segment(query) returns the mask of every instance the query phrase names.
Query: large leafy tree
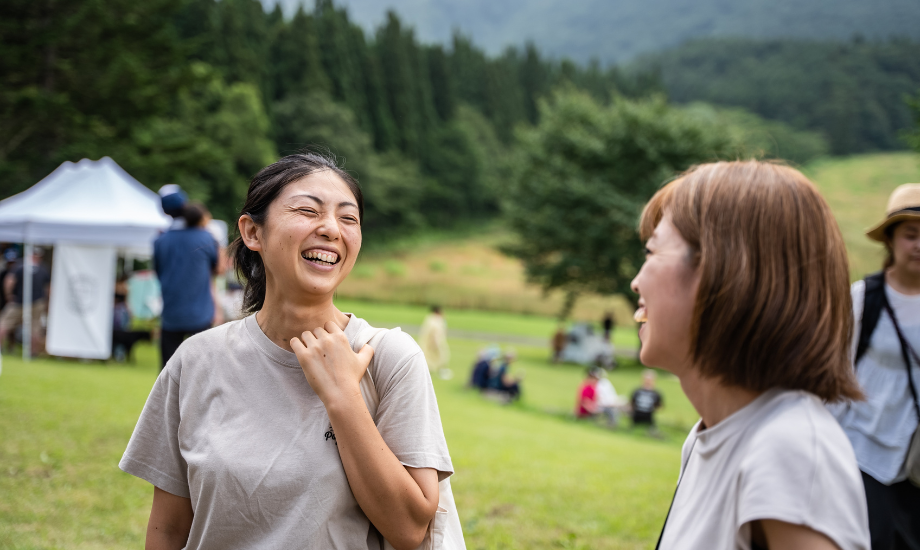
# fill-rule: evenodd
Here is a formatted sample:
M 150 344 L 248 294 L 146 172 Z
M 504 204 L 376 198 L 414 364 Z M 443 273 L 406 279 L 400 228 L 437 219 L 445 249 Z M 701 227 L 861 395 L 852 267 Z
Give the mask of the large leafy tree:
M 33 184 L 63 161 L 110 154 L 111 148 L 129 140 L 136 122 L 160 115 L 169 109 L 171 100 L 187 79 L 188 71 L 184 64 L 185 50 L 172 23 L 181 7 L 181 0 L 153 0 L 142 2 L 123 0 L 65 0 L 54 2 L 37 2 L 26 0 L 6 0 L 0 3 L 0 83 L 0 196 L 8 196 Z
M 615 97 L 609 106 L 601 106 L 584 92 L 569 90 L 555 92 L 548 101 L 540 103 L 540 125 L 520 133 L 521 150 L 517 170 L 503 203 L 507 218 L 519 239 L 506 250 L 524 261 L 528 278 L 548 289 L 562 289 L 570 293 L 569 308 L 579 293 L 589 291 L 604 294 L 620 293 L 629 296 L 629 284 L 643 260 L 643 248 L 636 231 L 638 217 L 644 204 L 665 181 L 694 164 L 734 155 L 738 150 L 729 135 L 717 125 L 668 106 L 662 97 L 638 102 Z

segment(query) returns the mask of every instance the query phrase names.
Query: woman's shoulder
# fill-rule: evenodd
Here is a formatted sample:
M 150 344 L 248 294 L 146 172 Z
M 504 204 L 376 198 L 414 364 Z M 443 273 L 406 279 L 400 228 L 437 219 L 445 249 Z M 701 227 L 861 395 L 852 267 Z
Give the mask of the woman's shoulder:
M 244 323 L 245 319 L 225 323 L 193 335 L 183 341 L 166 367 L 174 378 L 178 379 L 184 366 L 205 364 L 210 365 L 219 363 L 228 354 L 238 353 L 237 347 L 246 339 Z
M 828 411 L 820 399 L 813 394 L 800 390 L 774 390 L 763 410 L 758 421 L 749 432 L 749 446 L 759 458 L 770 459 L 784 457 L 784 463 L 787 459 L 817 461 L 827 454 L 852 453 L 848 439 L 836 420 Z

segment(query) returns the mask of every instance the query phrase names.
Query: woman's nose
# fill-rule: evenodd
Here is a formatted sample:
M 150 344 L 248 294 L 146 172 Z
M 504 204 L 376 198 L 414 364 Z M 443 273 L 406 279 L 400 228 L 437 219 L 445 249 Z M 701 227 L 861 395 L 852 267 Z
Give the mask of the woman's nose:
M 634 293 L 639 294 L 639 289 L 638 282 L 639 276 L 637 273 L 637 276 L 632 280 L 630 284 L 630 288 Z
M 317 234 L 333 241 L 338 239 L 340 235 L 340 231 L 335 218 L 331 216 L 325 216 L 320 220 L 320 224 L 317 230 Z

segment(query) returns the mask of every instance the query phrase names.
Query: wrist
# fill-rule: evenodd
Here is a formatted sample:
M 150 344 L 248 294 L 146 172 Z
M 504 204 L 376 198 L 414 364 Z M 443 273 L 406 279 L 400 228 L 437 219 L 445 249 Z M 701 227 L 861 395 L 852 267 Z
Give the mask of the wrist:
M 344 389 L 327 394 L 321 397 L 325 407 L 330 417 L 358 410 L 366 410 L 366 405 L 360 392 L 360 388 L 356 385 L 354 388 Z

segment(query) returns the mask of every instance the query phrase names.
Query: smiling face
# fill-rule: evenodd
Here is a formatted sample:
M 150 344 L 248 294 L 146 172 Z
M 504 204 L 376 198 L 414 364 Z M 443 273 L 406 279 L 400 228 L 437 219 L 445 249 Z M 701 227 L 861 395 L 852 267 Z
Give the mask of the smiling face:
M 265 265 L 267 294 L 282 292 L 287 299 L 328 299 L 353 268 L 361 246 L 362 238 L 357 200 L 345 182 L 331 170 L 322 170 L 288 184 L 270 204 L 264 226 L 251 226 L 252 237 L 248 238 L 241 219 L 241 231 L 248 247 L 259 252 Z
M 646 246 L 647 250 L 646 259 L 639 273 L 631 283 L 631 287 L 640 297 L 636 320 L 642 323 L 639 333 L 642 346 L 640 357 L 643 364 L 662 368 L 677 374 L 689 365 L 691 328 L 696 297 L 700 279 L 699 269 L 693 265 L 693 251 L 671 222 L 670 214 L 665 214 L 655 229 Z
M 897 225 L 893 231 L 890 243 L 894 259 L 894 265 L 896 269 L 901 270 L 913 277 L 920 277 L 920 220 L 916 221 L 905 221 Z

